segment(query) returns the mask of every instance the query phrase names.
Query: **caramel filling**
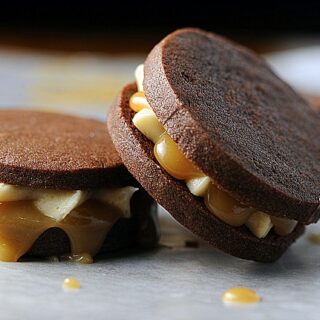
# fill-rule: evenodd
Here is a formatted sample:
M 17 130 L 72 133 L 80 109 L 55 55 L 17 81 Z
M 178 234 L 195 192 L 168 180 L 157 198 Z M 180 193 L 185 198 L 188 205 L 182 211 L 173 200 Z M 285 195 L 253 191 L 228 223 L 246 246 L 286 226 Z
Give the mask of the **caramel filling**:
M 206 175 L 190 161 L 184 155 L 170 136 L 166 132 L 164 128 L 152 110 L 143 92 L 139 91 L 131 96 L 129 104 L 131 109 L 136 112 L 132 120 L 133 123 L 138 130 L 154 143 L 154 154 L 161 167 L 174 178 L 185 181 L 188 188 L 193 195 L 203 198 L 208 210 L 221 220 L 230 225 L 236 227 L 244 225 L 258 238 L 262 238 L 266 237 L 272 227 L 276 233 L 282 236 L 287 235 L 293 231 L 298 221 L 274 217 L 246 206 L 242 204 L 228 194 L 217 187 L 210 178 Z M 137 83 L 139 88 L 143 90 L 143 67 L 139 66 L 136 71 Z
M 11 262 L 16 261 L 23 255 L 28 252 L 34 243 L 42 233 L 51 228 L 61 228 L 68 236 L 70 241 L 71 251 L 70 259 L 84 263 L 88 263 L 92 262 L 92 258 L 99 250 L 108 232 L 119 218 L 124 217 L 128 217 L 130 213 L 130 199 L 133 193 L 136 189 L 132 187 L 128 187 L 116 189 L 92 191 L 87 193 L 85 199 L 81 197 L 71 197 L 79 191 L 27 190 L 31 194 L 40 193 L 41 195 L 37 199 L 27 200 L 16 200 L 17 195 L 26 198 L 26 193 L 22 194 L 23 187 L 5 185 L 11 187 L 10 196 L 15 200 L 0 203 L 0 260 Z M 9 194 L 0 193 L 0 198 L 8 198 Z M 12 189 L 18 192 L 16 194 L 11 193 Z M 48 214 L 42 213 L 46 208 Z M 68 193 L 69 197 L 65 196 Z

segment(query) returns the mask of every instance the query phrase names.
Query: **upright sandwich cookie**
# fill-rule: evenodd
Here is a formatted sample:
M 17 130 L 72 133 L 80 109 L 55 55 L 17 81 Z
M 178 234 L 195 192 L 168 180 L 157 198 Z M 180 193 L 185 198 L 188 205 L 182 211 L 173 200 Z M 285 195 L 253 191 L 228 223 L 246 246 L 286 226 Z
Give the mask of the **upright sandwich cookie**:
M 262 58 L 245 48 L 216 35 L 196 29 L 181 29 L 169 35 L 153 48 L 143 66 L 139 66 L 136 71 L 137 83 L 128 85 L 123 89 L 108 118 L 108 124 L 112 139 L 125 165 L 150 195 L 164 207 L 184 226 L 219 249 L 242 258 L 268 262 L 276 260 L 303 231 L 303 225 L 319 220 L 320 170 L 320 116 L 295 92 L 274 74 Z
M 155 212 L 154 202 L 138 185 L 123 165 L 114 147 L 104 124 L 98 121 L 57 114 L 18 110 L 0 110 L 0 261 L 16 261 L 26 253 L 33 256 L 45 256 L 70 254 L 79 256 L 85 254 L 92 255 L 138 244 L 151 246 L 156 243 L 158 237 L 154 218 Z

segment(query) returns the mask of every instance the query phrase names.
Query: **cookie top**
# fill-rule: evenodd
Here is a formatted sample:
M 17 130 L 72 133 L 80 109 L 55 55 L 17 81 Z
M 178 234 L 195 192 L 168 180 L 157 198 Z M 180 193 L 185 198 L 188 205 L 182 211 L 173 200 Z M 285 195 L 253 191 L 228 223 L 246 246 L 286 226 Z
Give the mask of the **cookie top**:
M 119 186 L 126 185 L 132 178 L 125 168 L 111 141 L 105 124 L 99 121 L 67 115 L 44 112 L 21 110 L 0 110 L 0 182 L 37 188 L 68 189 L 87 189 L 112 186 Z
M 261 239 L 254 236 L 245 226 L 235 227 L 226 224 L 209 211 L 201 198 L 193 196 L 187 188 L 184 182 L 173 178 L 163 169 L 159 165 L 153 154 L 153 143 L 144 136 L 132 123 L 133 112 L 129 106 L 129 100 L 131 96 L 137 89 L 135 83 L 125 87 L 120 94 L 117 101 L 110 111 L 108 118 L 108 125 L 111 137 L 125 165 L 146 191 L 160 204 L 180 223 L 201 238 L 225 252 L 241 258 L 265 262 L 276 261 L 286 250 L 303 232 L 304 226 L 299 223 L 293 232 L 286 236 L 279 236 L 271 230 L 265 238 Z
M 317 221 L 320 214 L 319 206 L 320 186 L 320 114 L 316 112 L 291 88 L 287 84 L 277 77 L 263 59 L 244 47 L 235 44 L 217 35 L 196 29 L 181 29 L 169 35 L 153 48 L 145 63 L 143 88 L 149 103 L 168 133 L 175 141 L 186 157 L 196 165 L 218 185 L 232 196 L 242 203 L 273 215 L 293 219 L 306 223 Z

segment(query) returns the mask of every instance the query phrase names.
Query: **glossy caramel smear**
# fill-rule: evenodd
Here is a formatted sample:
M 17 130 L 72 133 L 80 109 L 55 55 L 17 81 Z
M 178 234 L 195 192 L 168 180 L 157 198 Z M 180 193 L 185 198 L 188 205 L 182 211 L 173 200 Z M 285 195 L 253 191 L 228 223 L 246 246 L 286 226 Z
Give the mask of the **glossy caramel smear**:
M 147 101 L 144 93 L 142 92 L 137 92 L 131 96 L 129 103 L 131 107 L 131 109 L 137 112 L 141 111 L 143 109 L 151 109 L 151 108 Z
M 235 226 L 240 226 L 246 223 L 250 215 L 254 210 L 245 206 L 215 186 L 215 185 L 211 184 L 205 198 L 205 202 L 210 211 L 215 213 L 216 216 L 222 220 L 230 225 Z
M 154 146 L 154 152 L 155 156 L 159 163 L 169 174 L 177 179 L 186 180 L 192 178 L 203 176 L 203 173 L 190 162 L 177 147 L 177 145 L 167 133 L 162 133 L 157 142 Z
M 261 297 L 253 290 L 249 288 L 243 287 L 234 287 L 236 288 L 231 288 L 227 290 L 223 293 L 222 298 L 223 302 L 228 303 L 244 304 L 249 303 L 257 303 L 261 301 Z
M 88 200 L 80 206 L 72 211 L 65 219 L 59 222 L 52 219 L 44 215 L 36 208 L 31 201 L 19 201 L 0 203 L 0 261 L 16 261 L 29 250 L 40 235 L 47 230 L 54 227 L 61 228 L 68 236 L 70 240 L 71 250 L 71 255 L 79 255 L 86 253 L 92 256 L 98 252 L 108 232 L 121 215 L 118 210 L 103 203 L 95 200 Z

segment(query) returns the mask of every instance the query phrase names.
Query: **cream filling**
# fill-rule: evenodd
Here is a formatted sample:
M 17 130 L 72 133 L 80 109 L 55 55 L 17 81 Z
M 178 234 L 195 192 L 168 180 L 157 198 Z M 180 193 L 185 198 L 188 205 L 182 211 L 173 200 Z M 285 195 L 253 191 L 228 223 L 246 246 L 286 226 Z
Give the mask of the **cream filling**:
M 124 217 L 130 217 L 130 200 L 134 192 L 139 189 L 130 186 L 119 188 L 109 188 L 85 191 L 81 190 L 63 190 L 41 189 L 33 189 L 31 188 L 0 183 L 0 203 L 15 201 L 20 201 L 27 200 L 31 201 L 38 210 L 45 215 L 57 221 L 61 221 L 73 210 L 78 207 L 86 201 L 91 200 L 97 200 L 117 208 L 122 212 Z
M 205 203 L 210 212 L 226 223 L 233 226 L 238 226 L 245 225 L 256 237 L 261 238 L 266 237 L 272 227 L 276 233 L 282 236 L 287 235 L 293 231 L 298 221 L 274 217 L 253 208 L 245 207 L 227 194 L 216 187 L 211 179 L 203 174 L 199 169 L 194 167 L 183 155 L 173 140 L 169 137 L 164 128 L 147 102 L 143 93 L 143 76 L 144 74 L 143 65 L 139 65 L 136 70 L 135 75 L 139 92 L 130 99 L 130 106 L 136 113 L 132 120 L 136 128 L 144 135 L 155 144 L 154 152 L 157 159 L 162 167 L 170 174 L 176 178 L 184 180 L 189 190 L 193 195 L 204 198 Z M 192 173 L 188 175 L 184 174 L 184 166 Z

